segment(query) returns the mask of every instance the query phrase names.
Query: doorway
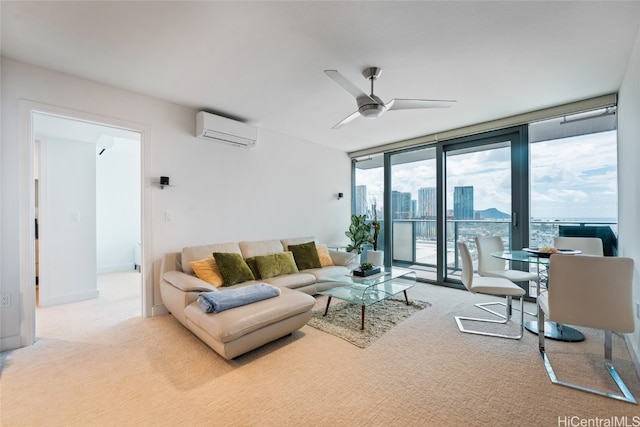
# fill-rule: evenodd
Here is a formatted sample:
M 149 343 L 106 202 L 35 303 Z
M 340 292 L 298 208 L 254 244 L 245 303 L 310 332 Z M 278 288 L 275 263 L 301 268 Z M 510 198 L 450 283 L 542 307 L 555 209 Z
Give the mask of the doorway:
M 34 154 L 36 249 L 36 274 L 38 306 L 57 305 L 99 297 L 97 274 L 131 271 L 141 262 L 136 258 L 141 244 L 141 208 L 140 185 L 135 184 L 140 181 L 141 133 L 96 123 L 44 113 L 37 112 L 32 115 L 33 134 L 36 140 Z

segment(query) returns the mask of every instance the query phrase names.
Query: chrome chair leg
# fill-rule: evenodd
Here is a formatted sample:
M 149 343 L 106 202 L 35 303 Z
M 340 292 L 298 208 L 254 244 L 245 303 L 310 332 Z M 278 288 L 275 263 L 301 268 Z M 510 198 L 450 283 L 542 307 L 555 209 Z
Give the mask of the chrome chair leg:
M 458 328 L 461 332 L 473 334 L 511 339 L 521 339 L 523 335 L 524 323 L 523 324 L 524 317 L 523 304 L 524 298 L 520 296 L 520 331 L 518 335 L 511 335 L 466 329 L 462 322 L 465 321 L 471 321 L 488 323 L 493 324 L 505 324 L 511 319 L 512 303 L 512 296 L 507 296 L 507 303 L 490 303 L 476 304 L 474 305 L 501 318 L 503 320 L 497 320 L 459 316 L 455 316 L 455 318 Z M 490 305 L 492 304 L 500 304 L 505 305 L 506 309 L 505 316 L 492 310 L 484 307 L 481 305 Z
M 637 404 L 637 402 L 628 388 L 619 375 L 612 363 L 612 331 L 604 331 L 604 348 L 605 366 L 616 385 L 622 394 L 617 394 L 587 387 L 576 384 L 563 381 L 558 379 L 554 371 L 545 349 L 544 328 L 544 312 L 539 308 L 538 334 L 539 344 L 539 351 L 548 375 L 552 383 L 594 394 L 631 403 Z

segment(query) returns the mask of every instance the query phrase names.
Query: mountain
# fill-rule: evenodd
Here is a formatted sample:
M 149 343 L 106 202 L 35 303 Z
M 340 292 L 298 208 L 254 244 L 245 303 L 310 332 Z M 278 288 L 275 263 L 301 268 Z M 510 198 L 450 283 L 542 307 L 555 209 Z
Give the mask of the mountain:
M 506 219 L 510 218 L 510 215 L 502 212 L 495 208 L 490 208 L 485 210 L 475 211 L 475 215 L 476 219 Z

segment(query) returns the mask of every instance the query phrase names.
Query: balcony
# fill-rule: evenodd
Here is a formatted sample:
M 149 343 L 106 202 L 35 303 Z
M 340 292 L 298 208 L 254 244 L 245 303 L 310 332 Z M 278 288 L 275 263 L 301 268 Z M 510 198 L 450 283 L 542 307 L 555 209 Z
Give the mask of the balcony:
M 392 265 L 397 266 L 409 267 L 415 270 L 421 279 L 434 282 L 437 280 L 436 272 L 437 264 L 437 245 L 436 220 L 410 219 L 399 219 L 393 221 L 393 256 Z M 507 220 L 448 220 L 446 236 L 446 277 L 456 279 L 460 278 L 460 268 L 457 250 L 455 242 L 461 241 L 467 244 L 471 252 L 475 268 L 477 268 L 477 253 L 474 238 L 479 235 L 498 235 L 502 237 L 506 248 L 511 247 L 511 222 Z M 617 222 L 588 221 L 530 221 L 530 241 L 529 246 L 536 247 L 547 245 L 553 245 L 553 237 L 560 235 L 560 226 L 608 226 L 617 236 Z M 384 247 L 384 239 L 379 242 L 380 247 Z M 535 271 L 536 265 L 532 264 L 530 268 Z

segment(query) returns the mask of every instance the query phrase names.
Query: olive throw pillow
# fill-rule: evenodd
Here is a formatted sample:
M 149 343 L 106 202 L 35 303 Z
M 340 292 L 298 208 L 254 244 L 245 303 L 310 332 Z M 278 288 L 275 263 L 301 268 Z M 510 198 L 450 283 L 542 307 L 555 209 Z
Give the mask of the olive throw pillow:
M 261 278 L 266 279 L 280 275 L 297 273 L 298 271 L 292 252 L 281 252 L 263 256 L 255 256 L 255 262 Z
M 250 268 L 240 254 L 234 253 L 214 252 L 213 255 L 217 264 L 223 279 L 223 286 L 229 286 L 246 281 L 255 279 L 255 278 Z
M 252 257 L 245 259 L 245 261 L 249 267 L 253 274 L 255 279 L 258 280 L 262 278 L 257 267 L 255 257 Z
M 311 241 L 306 243 L 295 245 L 289 245 L 288 250 L 292 252 L 295 259 L 295 262 L 299 270 L 302 270 L 314 268 L 320 268 L 322 267 L 315 242 Z
M 207 282 L 214 286 L 219 287 L 223 285 L 223 279 L 221 275 L 220 271 L 214 258 L 210 257 L 205 259 L 194 261 L 189 262 L 189 266 L 193 269 L 195 273 L 198 278 Z

